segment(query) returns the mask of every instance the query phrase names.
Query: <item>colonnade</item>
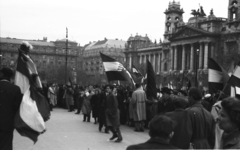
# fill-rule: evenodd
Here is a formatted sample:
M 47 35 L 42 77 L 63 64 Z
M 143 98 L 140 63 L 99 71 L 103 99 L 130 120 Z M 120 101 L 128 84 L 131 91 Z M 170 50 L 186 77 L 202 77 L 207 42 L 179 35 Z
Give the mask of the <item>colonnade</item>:
M 208 41 L 203 41 L 201 42 L 192 43 L 184 44 L 175 44 L 173 43 L 168 50 L 161 50 L 157 49 L 156 51 L 151 50 L 151 52 L 139 52 L 136 59 L 139 64 L 146 63 L 148 59 L 151 63 L 156 74 L 158 74 L 161 72 L 166 72 L 171 70 L 176 71 L 176 70 L 180 71 L 187 70 L 204 69 L 208 69 L 208 57 L 214 57 L 215 53 L 215 43 Z M 132 68 L 133 59 L 131 54 L 128 55 L 129 68 Z

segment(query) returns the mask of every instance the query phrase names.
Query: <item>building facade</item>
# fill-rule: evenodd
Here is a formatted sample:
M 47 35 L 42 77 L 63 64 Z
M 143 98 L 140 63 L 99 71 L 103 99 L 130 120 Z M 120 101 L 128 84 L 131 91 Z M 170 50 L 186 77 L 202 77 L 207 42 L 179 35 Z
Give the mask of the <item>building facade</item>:
M 167 84 L 172 84 L 174 88 L 186 88 L 188 82 L 190 81 L 193 86 L 198 86 L 204 90 L 208 90 L 208 56 L 214 59 L 226 69 L 232 60 L 239 61 L 240 27 L 240 0 L 229 0 L 229 6 L 225 8 L 228 9 L 228 18 L 216 17 L 212 9 L 207 16 L 202 6 L 199 10 L 192 10 L 193 17 L 189 18 L 188 22 L 183 22 L 183 9 L 181 9 L 180 2 L 170 2 L 168 7 L 165 12 L 166 17 L 165 20 L 165 28 L 164 39 L 162 43 L 159 43 L 159 46 L 155 47 L 138 48 L 137 50 L 130 49 L 127 45 L 126 52 L 127 64 L 136 65 L 136 62 L 145 63 L 147 58 L 151 62 L 156 72 L 159 85 L 164 86 Z
M 18 53 L 18 49 L 23 41 L 27 41 L 33 46 L 33 50 L 29 54 L 35 63 L 37 67 L 41 79 L 47 82 L 56 82 L 65 83 L 64 78 L 65 69 L 66 63 L 66 55 L 67 57 L 67 63 L 68 69 L 72 70 L 72 75 L 71 76 L 76 76 L 75 70 L 82 67 L 82 47 L 80 47 L 78 43 L 74 41 L 68 40 L 68 45 L 66 45 L 66 39 L 64 39 L 48 42 L 46 37 L 42 40 L 27 40 L 12 38 L 4 38 L 0 38 L 1 67 L 9 67 L 15 69 L 17 61 Z M 57 77 L 59 71 L 62 72 L 62 82 Z M 75 77 L 73 79 L 76 84 L 76 77 Z M 62 68 L 62 71 L 57 69 Z M 67 48 L 67 54 L 65 53 Z
M 107 83 L 107 78 L 106 80 L 104 69 L 102 65 L 102 61 L 100 56 L 100 52 L 105 54 L 117 60 L 122 63 L 124 63 L 124 51 L 126 42 L 121 40 L 116 39 L 114 40 L 105 38 L 104 40 L 99 41 L 90 43 L 84 48 L 83 59 L 83 68 L 89 78 L 89 80 L 88 84 L 96 84 Z

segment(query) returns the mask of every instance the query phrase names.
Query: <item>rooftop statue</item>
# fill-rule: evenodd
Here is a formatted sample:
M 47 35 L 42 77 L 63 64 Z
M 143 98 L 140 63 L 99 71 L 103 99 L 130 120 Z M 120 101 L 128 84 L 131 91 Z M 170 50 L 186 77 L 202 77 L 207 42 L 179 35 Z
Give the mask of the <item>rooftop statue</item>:
M 207 15 L 205 13 L 202 6 L 200 6 L 200 10 L 198 9 L 197 11 L 194 9 L 193 8 L 191 14 L 195 17 L 203 17 Z

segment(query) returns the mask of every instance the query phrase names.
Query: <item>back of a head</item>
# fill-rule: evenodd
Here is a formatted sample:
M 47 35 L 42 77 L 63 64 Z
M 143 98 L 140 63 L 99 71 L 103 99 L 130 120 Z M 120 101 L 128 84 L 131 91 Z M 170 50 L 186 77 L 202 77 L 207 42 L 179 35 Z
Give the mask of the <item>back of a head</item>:
M 202 94 L 200 90 L 201 89 L 195 88 L 197 87 L 194 87 L 190 88 L 188 95 L 189 96 L 194 97 L 192 98 L 196 101 L 200 101 L 202 98 Z
M 12 69 L 7 67 L 3 67 L 0 71 L 2 74 L 4 79 L 10 80 L 14 74 L 13 70 Z
M 240 100 L 237 98 L 233 97 L 229 97 L 224 99 L 223 99 L 221 103 L 222 108 L 227 112 L 232 122 L 234 122 L 238 127 L 239 130 L 240 128 Z
M 149 133 L 150 137 L 161 137 L 165 139 L 169 138 L 170 133 L 172 133 L 176 125 L 176 122 L 175 122 L 170 118 L 164 115 L 160 115 L 156 116 L 150 121 L 149 126 Z
M 173 98 L 173 102 L 175 106 L 175 108 L 181 108 L 185 109 L 187 105 L 188 101 L 182 97 L 176 96 L 177 97 Z
M 136 83 L 135 86 L 137 88 L 139 88 L 141 85 L 142 84 Z

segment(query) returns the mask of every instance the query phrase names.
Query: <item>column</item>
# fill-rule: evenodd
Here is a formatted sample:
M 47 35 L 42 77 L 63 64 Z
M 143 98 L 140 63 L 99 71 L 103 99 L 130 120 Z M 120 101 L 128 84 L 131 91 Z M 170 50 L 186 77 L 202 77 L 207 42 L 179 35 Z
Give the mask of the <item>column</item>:
M 158 53 L 158 57 L 159 55 L 158 60 L 158 66 L 157 64 L 158 68 L 157 66 L 158 70 L 158 74 L 162 71 L 160 70 L 161 66 L 160 68 L 161 63 L 160 65 L 161 60 L 160 53 Z
M 164 51 L 162 51 L 162 55 L 161 66 L 161 71 L 164 72 Z
M 200 44 L 199 57 L 199 69 L 200 69 L 204 68 L 202 67 L 203 61 L 202 63 L 203 59 L 203 43 L 202 42 L 198 43 Z
M 155 64 L 156 57 L 154 52 L 153 57 L 153 64 L 154 72 L 156 72 L 156 62 Z
M 132 66 L 132 57 L 130 53 L 129 58 L 129 67 L 131 70 Z
M 149 56 L 149 60 L 148 58 L 149 62 L 151 62 L 151 54 L 147 55 Z
M 186 63 L 185 55 L 186 57 L 185 45 L 182 45 L 182 70 L 185 70 L 185 61 Z
M 146 57 L 148 56 L 144 55 L 143 56 L 145 65 L 146 63 Z
M 215 53 L 214 44 L 215 43 L 211 42 L 211 57 L 214 58 L 215 58 Z
M 176 47 L 174 49 L 175 53 L 174 58 L 174 70 L 177 70 L 177 46 L 173 46 Z
M 194 68 L 194 48 L 193 44 L 191 44 L 191 48 L 190 61 L 190 70 L 193 70 Z
M 204 54 L 204 69 L 207 69 L 208 67 L 208 46 L 209 42 L 205 42 L 204 45 L 205 43 Z
M 142 57 L 143 56 L 139 55 L 140 59 L 139 57 L 139 64 L 143 63 L 142 62 Z

